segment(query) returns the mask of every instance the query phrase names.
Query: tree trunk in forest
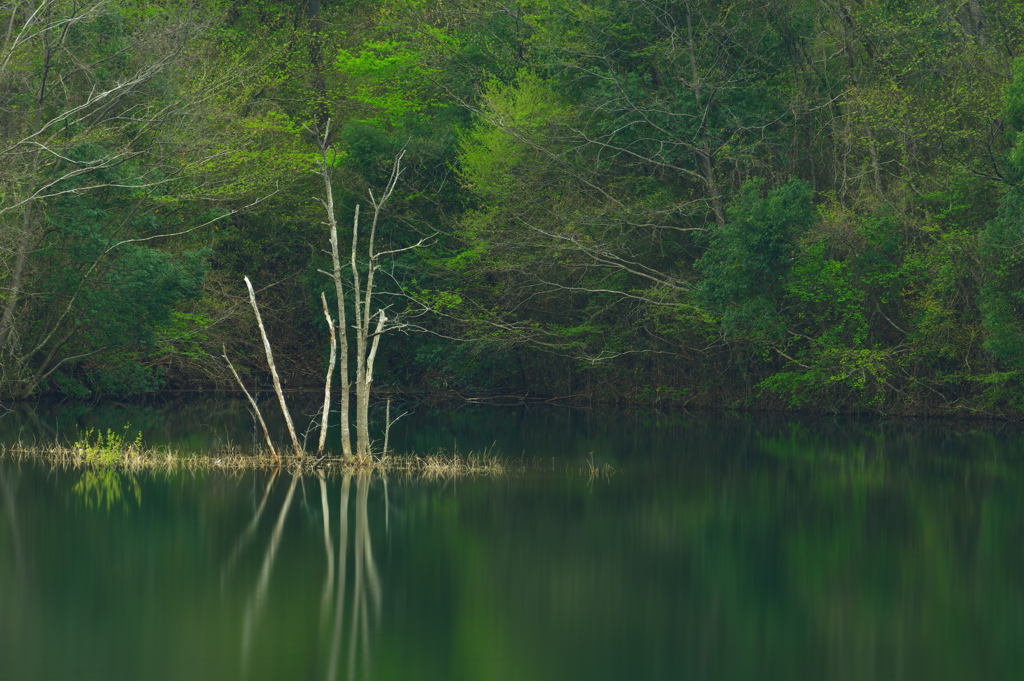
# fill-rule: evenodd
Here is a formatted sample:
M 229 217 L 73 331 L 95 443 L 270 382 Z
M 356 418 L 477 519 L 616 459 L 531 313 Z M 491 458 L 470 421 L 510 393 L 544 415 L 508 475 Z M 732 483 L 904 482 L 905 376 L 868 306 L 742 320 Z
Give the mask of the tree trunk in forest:
M 329 119 L 329 110 L 327 100 L 325 68 L 323 56 L 324 48 L 324 35 L 321 14 L 321 0 L 308 0 L 307 13 L 310 31 L 309 57 L 312 71 L 312 86 L 314 101 L 314 108 L 313 117 L 317 128 L 327 130 L 327 123 Z
M 722 229 L 725 225 L 726 221 L 725 211 L 714 174 L 714 169 L 711 152 L 703 150 L 699 154 L 701 161 L 703 175 L 717 226 Z
M 14 266 L 11 273 L 11 282 L 6 293 L 2 317 L 0 317 L 0 349 L 5 347 L 13 327 L 15 313 L 21 293 L 25 269 L 29 253 L 32 249 L 35 235 L 33 207 L 30 203 L 25 206 L 21 234 L 19 235 Z

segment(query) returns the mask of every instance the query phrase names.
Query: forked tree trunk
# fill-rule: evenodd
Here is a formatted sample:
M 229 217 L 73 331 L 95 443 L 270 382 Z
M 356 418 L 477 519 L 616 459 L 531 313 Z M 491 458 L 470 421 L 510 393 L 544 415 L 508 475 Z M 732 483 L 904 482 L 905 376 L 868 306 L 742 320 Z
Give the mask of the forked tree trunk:
M 385 330 L 388 319 L 384 310 L 373 311 L 374 274 L 378 266 L 377 262 L 380 255 L 374 249 L 376 230 L 383 207 L 393 193 L 401 172 L 401 153 L 396 159 L 388 183 L 379 199 L 369 194 L 374 210 L 367 248 L 367 271 L 365 283 L 361 278 L 358 263 L 360 206 L 355 207 L 349 263 L 351 274 L 353 325 L 356 346 L 355 351 L 356 437 L 354 456 L 361 459 L 370 456 L 369 420 L 368 416 L 370 391 L 373 378 L 373 368 L 381 336 Z M 343 452 L 346 458 L 352 456 L 349 416 L 349 396 L 350 392 L 348 350 L 341 259 L 338 245 L 337 222 L 334 205 L 328 142 L 329 120 L 325 132 L 317 137 L 321 152 L 318 171 L 324 182 L 326 198 L 321 201 L 326 211 L 333 267 L 332 272 L 322 272 L 332 277 L 337 295 L 340 332 L 340 355 L 342 393 L 341 402 L 342 438 Z M 375 316 L 377 320 L 375 326 L 371 328 Z
M 326 130 L 321 141 L 321 155 L 320 172 L 325 184 L 326 199 L 323 203 L 327 214 L 333 269 L 330 274 L 335 287 L 337 302 L 339 337 L 339 359 L 341 377 L 340 382 L 341 390 L 340 407 L 342 452 L 345 459 L 352 458 L 352 449 L 349 418 L 350 410 L 349 351 L 341 264 L 338 240 L 338 231 L 334 205 L 331 177 L 327 156 L 326 138 L 330 130 Z M 358 205 L 356 211 L 355 223 L 358 224 Z

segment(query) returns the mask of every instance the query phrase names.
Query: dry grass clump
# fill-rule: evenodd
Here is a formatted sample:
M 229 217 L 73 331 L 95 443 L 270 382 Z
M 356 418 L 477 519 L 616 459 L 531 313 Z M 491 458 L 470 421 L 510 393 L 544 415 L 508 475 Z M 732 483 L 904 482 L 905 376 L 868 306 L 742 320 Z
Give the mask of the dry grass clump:
M 70 446 L 55 443 L 35 444 L 18 443 L 8 447 L 0 446 L 0 459 L 41 460 L 63 467 L 81 469 L 114 469 L 129 472 L 148 470 L 254 470 L 282 468 L 326 472 L 351 473 L 384 473 L 430 479 L 489 476 L 496 477 L 521 474 L 528 468 L 523 461 L 513 462 L 487 451 L 476 456 L 444 451 L 427 455 L 382 455 L 363 458 L 320 457 L 305 456 L 301 459 L 291 458 L 282 463 L 275 461 L 268 449 L 261 447 L 246 449 L 235 446 L 228 446 L 206 453 L 187 453 L 164 447 L 151 448 L 142 446 L 141 440 L 127 441 L 109 432 L 98 435 L 92 433 Z
M 475 477 L 485 476 L 494 477 L 510 476 L 524 473 L 528 469 L 524 461 L 512 461 L 496 455 L 487 450 L 477 455 L 463 455 L 456 451 L 449 452 L 445 451 L 427 455 L 390 455 L 372 458 L 370 465 L 383 472 L 412 477 L 431 479 L 447 479 L 470 476 Z
M 244 455 L 240 452 L 210 455 L 178 452 L 169 448 L 150 448 L 130 446 L 120 450 L 84 448 L 76 445 L 68 446 L 55 443 L 27 444 L 20 442 L 8 447 L 0 447 L 0 457 L 21 460 L 39 460 L 69 468 L 117 469 L 127 471 L 136 471 L 152 469 L 174 470 L 183 469 L 192 470 L 223 466 L 230 468 L 257 468 L 272 467 L 269 455 L 258 453 Z

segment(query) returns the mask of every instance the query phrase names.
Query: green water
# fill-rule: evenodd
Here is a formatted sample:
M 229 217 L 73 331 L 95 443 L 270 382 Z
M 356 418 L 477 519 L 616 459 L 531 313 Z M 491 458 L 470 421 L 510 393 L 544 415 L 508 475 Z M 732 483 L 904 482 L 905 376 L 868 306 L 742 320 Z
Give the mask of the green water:
M 1013 427 L 925 422 L 791 421 L 767 418 L 574 411 L 554 408 L 418 409 L 391 433 L 397 448 L 423 450 L 439 446 L 478 449 L 495 443 L 504 454 L 536 458 L 545 465 L 522 478 L 453 482 L 332 476 L 295 479 L 288 473 L 100 474 L 0 461 L 0 679 L 369 679 L 375 680 L 863 679 L 1010 679 L 1024 667 L 1024 431 Z M 217 423 L 211 406 L 196 410 L 212 434 L 236 441 L 252 429 L 244 413 Z M 63 421 L 94 425 L 126 415 L 91 409 Z M 170 411 L 143 429 L 148 440 L 172 437 Z M 24 433 L 53 427 L 53 411 L 12 429 Z M 608 477 L 586 475 L 591 462 L 617 471 Z

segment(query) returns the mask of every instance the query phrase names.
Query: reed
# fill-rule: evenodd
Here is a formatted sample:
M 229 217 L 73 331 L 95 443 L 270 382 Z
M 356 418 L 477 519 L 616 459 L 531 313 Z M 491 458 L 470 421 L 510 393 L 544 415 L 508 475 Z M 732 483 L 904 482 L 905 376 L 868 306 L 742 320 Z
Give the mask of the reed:
M 68 445 L 53 443 L 18 443 L 8 446 L 0 446 L 0 459 L 45 461 L 62 467 L 80 469 L 114 469 L 129 472 L 148 470 L 270 470 L 279 468 L 315 472 L 360 473 L 379 473 L 433 479 L 448 479 L 466 477 L 495 477 L 521 475 L 533 467 L 523 460 L 510 460 L 486 450 L 475 454 L 464 454 L 457 451 L 402 455 L 392 454 L 359 458 L 330 457 L 277 458 L 265 447 L 242 448 L 237 446 L 227 446 L 205 453 L 185 452 L 167 447 L 145 447 L 138 440 L 130 441 L 119 439 L 116 433 L 108 433 Z

